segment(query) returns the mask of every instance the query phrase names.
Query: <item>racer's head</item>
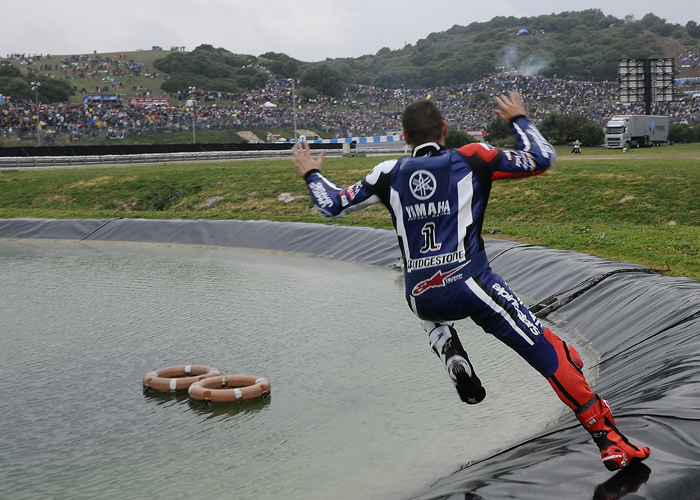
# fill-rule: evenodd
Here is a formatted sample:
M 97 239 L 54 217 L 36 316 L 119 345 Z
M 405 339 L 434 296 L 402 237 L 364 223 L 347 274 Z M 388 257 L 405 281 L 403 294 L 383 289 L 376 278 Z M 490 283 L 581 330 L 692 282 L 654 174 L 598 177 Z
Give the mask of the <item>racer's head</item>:
M 442 145 L 447 131 L 447 126 L 438 107 L 432 101 L 424 100 L 414 102 L 407 106 L 403 114 L 402 122 L 404 131 L 404 136 L 407 143 L 414 147 L 429 142 L 436 142 Z

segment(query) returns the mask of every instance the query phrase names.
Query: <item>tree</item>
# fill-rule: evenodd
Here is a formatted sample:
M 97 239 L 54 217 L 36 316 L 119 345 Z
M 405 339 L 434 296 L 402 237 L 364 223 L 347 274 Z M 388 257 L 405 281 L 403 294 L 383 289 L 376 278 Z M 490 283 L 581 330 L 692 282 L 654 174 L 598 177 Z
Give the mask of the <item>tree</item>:
M 296 91 L 297 97 L 309 100 L 317 99 L 318 97 L 318 92 L 314 89 L 306 87 L 302 87 Z
M 578 138 L 582 144 L 589 146 L 597 146 L 603 144 L 605 141 L 605 135 L 604 128 L 597 124 L 590 122 L 582 125 L 578 132 Z
M 74 94 L 72 87 L 65 81 L 51 78 L 40 78 L 41 85 L 39 88 L 39 96 L 42 102 L 47 102 L 51 103 L 58 102 L 64 102 L 68 101 L 70 96 Z
M 21 77 L 4 77 L 0 76 L 0 93 L 6 96 L 10 96 L 15 99 L 34 99 L 29 81 Z
M 273 73 L 278 76 L 284 78 L 293 78 L 299 76 L 302 66 L 302 62 L 283 53 L 268 52 L 260 56 L 260 62 Z
M 590 122 L 584 115 L 570 114 L 564 115 L 553 113 L 545 118 L 540 125 L 539 128 L 543 135 L 553 144 L 568 144 L 578 139 L 582 144 L 590 146 L 601 145 L 604 141 L 604 132 L 601 126 Z
M 673 34 L 674 30 L 674 29 L 673 25 L 669 24 L 664 24 L 659 27 L 659 34 L 664 37 L 667 37 Z
M 669 131 L 668 140 L 675 143 L 687 143 L 700 141 L 700 124 L 693 127 L 685 124 L 677 123 L 669 125 Z
M 510 144 L 513 144 L 514 140 L 512 131 L 506 122 L 500 118 L 496 118 L 486 127 L 487 139 L 489 143 L 495 146 Z
M 665 24 L 666 20 L 659 17 L 651 13 L 647 13 L 640 21 L 646 28 L 650 28 L 655 25 L 661 25 Z
M 694 21 L 688 21 L 688 22 L 685 27 L 688 34 L 690 36 L 697 39 L 700 39 L 700 26 Z
M 447 148 L 451 149 L 455 149 L 467 144 L 476 142 L 475 138 L 466 132 L 455 129 L 449 129 L 447 134 L 445 138 L 445 144 Z
M 16 68 L 5 66 L 0 66 L 0 94 L 8 95 L 15 99 L 24 99 L 35 100 L 37 95 L 32 89 L 31 81 L 39 81 L 41 84 L 38 89 L 38 95 L 40 102 L 45 103 L 64 102 L 68 101 L 70 96 L 74 94 L 72 88 L 66 81 L 43 77 L 36 78 L 30 81 L 30 78 L 22 76 Z
M 688 126 L 684 124 L 678 123 L 674 123 L 669 125 L 668 140 L 673 143 L 684 142 L 684 133 Z
M 343 79 L 341 73 L 331 66 L 325 63 L 313 66 L 308 69 L 302 74 L 301 81 L 301 86 L 311 87 L 329 96 L 338 97 L 341 93 L 343 89 Z
M 11 64 L 7 63 L 2 63 L 4 64 L 0 64 L 0 77 L 7 77 L 12 78 L 21 77 L 22 75 L 21 71 L 15 66 Z
M 175 52 L 154 62 L 154 67 L 170 75 L 171 79 L 164 83 L 161 88 L 167 92 L 173 93 L 192 86 L 202 89 L 225 92 L 230 92 L 262 86 L 268 81 L 268 75 L 251 64 L 257 62 L 257 58 L 249 55 L 237 55 L 220 48 L 216 49 L 210 45 L 205 44 L 198 47 L 189 53 Z

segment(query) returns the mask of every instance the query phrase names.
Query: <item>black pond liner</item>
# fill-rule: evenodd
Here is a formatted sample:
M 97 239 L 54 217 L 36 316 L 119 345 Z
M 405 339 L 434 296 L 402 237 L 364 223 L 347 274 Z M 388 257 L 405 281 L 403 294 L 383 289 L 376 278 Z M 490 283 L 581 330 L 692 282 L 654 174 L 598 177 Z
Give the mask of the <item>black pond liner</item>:
M 468 464 L 455 464 L 456 471 L 440 479 L 414 499 L 618 499 L 667 499 L 679 500 L 700 498 L 700 283 L 689 279 L 669 277 L 637 265 L 598 258 L 584 254 L 490 239 L 485 242 L 492 266 L 539 315 L 580 339 L 580 348 L 594 352 L 595 392 L 609 400 L 618 425 L 635 442 L 650 446 L 653 454 L 644 462 L 615 473 L 608 472 L 603 466 L 596 446 L 571 413 L 562 404 L 562 416 L 533 437 Z M 0 219 L 0 238 L 140 242 L 222 246 L 294 252 L 390 268 L 400 262 L 394 231 L 359 227 L 261 221 L 106 219 L 99 220 L 59 219 Z

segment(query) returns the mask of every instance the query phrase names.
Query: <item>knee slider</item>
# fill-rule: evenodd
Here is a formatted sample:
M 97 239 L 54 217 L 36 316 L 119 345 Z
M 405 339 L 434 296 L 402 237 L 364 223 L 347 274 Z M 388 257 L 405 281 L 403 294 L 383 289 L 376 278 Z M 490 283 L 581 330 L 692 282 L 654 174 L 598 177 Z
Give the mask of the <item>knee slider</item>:
M 573 346 L 568 345 L 567 348 L 569 355 L 570 360 L 581 369 L 585 366 L 581 357 L 577 351 Z

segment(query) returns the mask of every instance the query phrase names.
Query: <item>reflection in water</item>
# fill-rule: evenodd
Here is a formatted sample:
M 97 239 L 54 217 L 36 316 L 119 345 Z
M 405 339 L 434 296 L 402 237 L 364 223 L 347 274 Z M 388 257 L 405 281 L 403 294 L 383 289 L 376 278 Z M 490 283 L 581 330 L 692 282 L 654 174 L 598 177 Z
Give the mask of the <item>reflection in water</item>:
M 240 414 L 254 414 L 258 413 L 271 404 L 271 396 L 261 400 L 252 402 L 235 404 L 214 404 L 202 403 L 191 400 L 188 401 L 190 408 L 199 414 L 209 418 L 233 416 Z
M 652 470 L 642 462 L 633 462 L 627 467 L 619 471 L 611 478 L 596 487 L 592 499 L 595 500 L 619 500 L 628 494 L 637 492 L 642 485 L 648 481 Z
M 489 394 L 483 403 L 470 408 L 460 402 L 441 364 L 431 352 L 421 326 L 405 305 L 401 283 L 395 271 L 306 257 L 231 250 L 95 243 L 85 244 L 0 241 L 2 292 L 0 296 L 0 362 L 4 381 L 0 402 L 0 447 L 14 458 L 0 461 L 0 497 L 16 499 L 55 498 L 106 498 L 118 491 L 118 498 L 181 498 L 206 491 L 207 498 L 323 499 L 406 498 L 468 462 L 540 429 L 563 410 L 546 382 L 509 350 L 465 321 L 457 326 Z M 185 394 L 142 393 L 142 376 L 154 367 L 205 363 L 224 372 L 261 375 L 272 382 L 272 398 L 245 405 L 218 407 L 191 404 Z
M 170 393 L 164 393 L 151 390 L 143 389 L 143 394 L 145 398 L 152 400 L 157 404 L 170 404 L 174 401 L 175 402 L 179 402 L 186 401 L 189 399 L 186 391 L 181 391 Z

